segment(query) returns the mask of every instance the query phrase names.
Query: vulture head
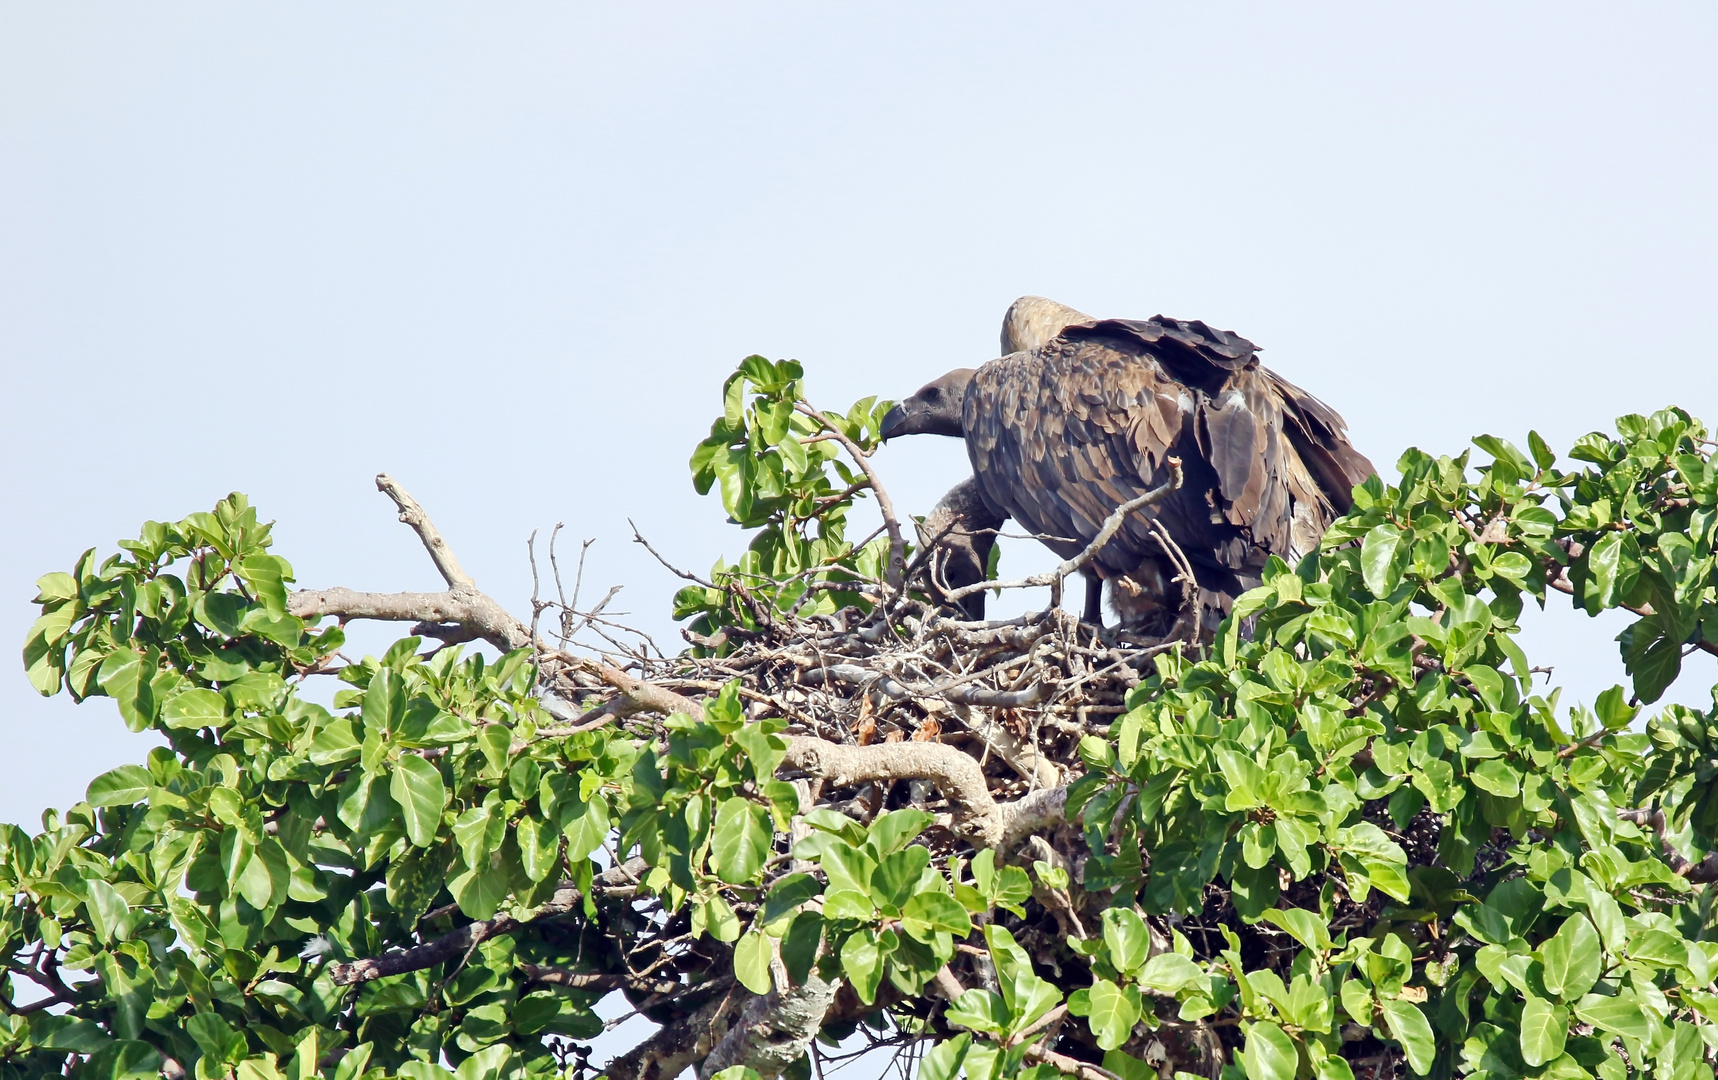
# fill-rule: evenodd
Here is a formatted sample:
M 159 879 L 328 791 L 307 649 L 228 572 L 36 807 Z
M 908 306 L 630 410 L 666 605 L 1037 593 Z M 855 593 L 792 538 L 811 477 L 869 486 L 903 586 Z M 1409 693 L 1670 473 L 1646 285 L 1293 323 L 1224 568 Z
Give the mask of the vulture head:
M 1094 318 L 1068 306 L 1040 296 L 1022 296 L 1011 305 L 1006 313 L 1001 333 L 1001 355 L 1006 356 L 1016 352 L 1035 350 L 1056 337 L 1071 324 L 1096 322 Z
M 950 372 L 927 384 L 914 394 L 899 403 L 886 414 L 880 425 L 880 435 L 885 441 L 899 435 L 926 433 L 958 437 L 964 437 L 962 416 L 963 400 L 968 386 L 976 373 L 975 369 L 961 368 Z
M 963 398 L 976 370 L 963 368 L 954 370 L 927 384 L 913 395 L 897 404 L 885 417 L 879 432 L 885 441 L 899 435 L 928 433 L 956 437 L 964 436 L 962 416 Z M 1015 300 L 1006 313 L 1001 334 L 1002 355 L 1034 350 L 1055 338 L 1070 324 L 1096 322 L 1093 317 L 1055 301 L 1036 296 L 1025 296 Z

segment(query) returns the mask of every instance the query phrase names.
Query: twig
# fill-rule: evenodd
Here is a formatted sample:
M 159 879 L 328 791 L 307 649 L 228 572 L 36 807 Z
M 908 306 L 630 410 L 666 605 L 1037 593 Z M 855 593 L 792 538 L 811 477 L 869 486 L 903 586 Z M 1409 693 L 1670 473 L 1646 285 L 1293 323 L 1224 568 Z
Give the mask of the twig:
M 711 589 L 718 588 L 713 583 L 701 578 L 696 575 L 678 568 L 669 563 L 642 535 L 633 520 L 628 518 L 628 523 L 634 533 L 634 542 L 643 546 L 663 567 L 676 576 Z
M 795 404 L 795 410 L 816 421 L 845 447 L 865 475 L 876 498 L 883 522 L 890 539 L 890 549 L 886 581 L 891 587 L 899 588 L 903 580 L 905 543 L 893 505 L 869 458 L 858 445 L 821 413 L 802 400 Z
M 1158 487 L 1120 505 L 1110 514 L 1092 541 L 1074 557 L 1065 560 L 1052 570 L 1023 580 L 1007 582 L 983 581 L 960 587 L 946 594 L 945 600 L 951 603 L 986 589 L 1023 588 L 1057 586 L 1067 577 L 1085 567 L 1119 530 L 1130 513 L 1160 501 L 1181 487 L 1183 479 L 1180 459 L 1172 457 L 1166 460 L 1171 471 L 1168 479 Z
M 565 968 L 527 963 L 523 963 L 518 966 L 527 981 L 584 990 L 598 990 L 629 989 L 636 992 L 657 995 L 671 995 L 688 988 L 676 980 L 633 975 L 626 973 L 598 973 L 578 972 Z
M 489 939 L 512 932 L 531 922 L 568 913 L 581 901 L 582 894 L 577 888 L 566 886 L 556 890 L 549 901 L 521 920 L 502 915 L 468 924 L 430 942 L 375 958 L 332 963 L 326 968 L 331 979 L 336 985 L 350 985 L 411 971 L 422 970 L 453 959 Z M 649 865 L 641 857 L 597 875 L 596 888 L 635 882 Z
M 1718 881 L 1718 852 L 1708 853 L 1698 864 L 1689 859 L 1676 849 L 1667 836 L 1667 819 L 1662 809 L 1619 809 L 1617 813 L 1618 818 L 1636 825 L 1650 827 L 1658 839 L 1663 857 L 1673 872 L 1694 884 L 1705 884 Z

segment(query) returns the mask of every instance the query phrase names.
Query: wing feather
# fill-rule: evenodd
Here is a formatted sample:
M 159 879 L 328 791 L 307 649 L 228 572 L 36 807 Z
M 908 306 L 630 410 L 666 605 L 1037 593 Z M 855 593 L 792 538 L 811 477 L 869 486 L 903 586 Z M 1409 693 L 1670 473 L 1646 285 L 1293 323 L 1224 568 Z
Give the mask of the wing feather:
M 1038 349 L 993 360 L 975 373 L 963 404 L 967 446 L 984 500 L 1068 558 L 1089 543 L 1113 509 L 1163 481 L 1171 455 L 1183 460 L 1184 487 L 1168 499 L 1131 517 L 1095 560 L 1105 576 L 1130 573 L 1161 552 L 1147 522 L 1154 517 L 1170 532 L 1195 566 L 1202 588 L 1226 600 L 1254 582 L 1268 554 L 1294 558 L 1309 551 L 1331 519 L 1349 505 L 1349 489 L 1372 472 L 1370 463 L 1348 443 L 1342 419 L 1323 403 L 1259 365 L 1254 345 L 1237 335 L 1159 316 L 1151 320 L 1105 320 L 1072 326 Z

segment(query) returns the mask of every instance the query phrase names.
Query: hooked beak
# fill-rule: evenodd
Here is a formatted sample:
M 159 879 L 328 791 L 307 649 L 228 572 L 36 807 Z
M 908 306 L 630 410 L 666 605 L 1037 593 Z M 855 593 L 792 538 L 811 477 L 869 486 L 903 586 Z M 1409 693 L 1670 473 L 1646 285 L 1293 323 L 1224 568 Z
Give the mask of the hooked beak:
M 895 436 L 907 433 L 905 429 L 910 415 L 906 408 L 905 404 L 897 404 L 884 416 L 879 428 L 880 437 L 885 442 Z

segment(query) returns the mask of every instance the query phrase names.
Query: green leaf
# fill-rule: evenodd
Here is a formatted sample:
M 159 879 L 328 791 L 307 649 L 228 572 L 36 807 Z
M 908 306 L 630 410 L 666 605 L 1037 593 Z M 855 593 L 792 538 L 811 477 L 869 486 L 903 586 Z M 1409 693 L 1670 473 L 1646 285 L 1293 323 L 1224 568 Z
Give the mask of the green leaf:
M 972 1038 L 970 1034 L 962 1033 L 953 1038 L 936 1043 L 926 1052 L 919 1065 L 915 1080 L 956 1080 Z
M 885 962 L 885 953 L 879 942 L 878 934 L 866 927 L 848 937 L 841 949 L 841 959 L 843 972 L 863 1003 L 868 1004 L 873 1002 L 882 978 Z
M 934 821 L 933 815 L 921 810 L 909 808 L 887 812 L 877 817 L 870 826 L 867 834 L 866 845 L 873 858 L 880 859 L 901 849 Z
M 1263 918 L 1286 931 L 1305 947 L 1316 952 L 1329 951 L 1335 947 L 1330 937 L 1327 923 L 1318 913 L 1302 908 L 1273 908 L 1263 912 Z
M 1641 1042 L 1649 1038 L 1655 1025 L 1632 990 L 1624 990 L 1613 996 L 1589 993 L 1574 1004 L 1572 1011 L 1577 1018 L 1600 1029 Z
M 1356 1080 L 1351 1067 L 1345 1059 L 1335 1056 L 1328 1056 L 1317 1062 L 1314 1073 L 1315 1080 Z
M 243 1034 L 235 1030 L 226 1020 L 216 1013 L 204 1011 L 196 1013 L 183 1026 L 206 1056 L 221 1064 L 235 1062 L 246 1052 L 247 1044 Z
M 168 727 L 177 730 L 196 730 L 204 728 L 220 728 L 226 725 L 227 707 L 224 697 L 212 690 L 204 688 L 193 688 L 184 691 L 166 700 L 161 711 L 162 722 Z
M 1579 913 L 1567 918 L 1558 932 L 1542 944 L 1539 953 L 1543 968 L 1542 979 L 1546 989 L 1565 1001 L 1573 1001 L 1590 991 L 1601 973 L 1602 959 L 1599 936 L 1587 918 Z
M 1248 1080 L 1295 1080 L 1299 1067 L 1299 1054 L 1295 1044 L 1279 1025 L 1267 1021 L 1256 1021 L 1248 1029 L 1244 1048 L 1240 1054 Z
M 864 893 L 851 889 L 835 889 L 825 895 L 823 911 L 824 917 L 828 919 L 849 919 L 869 922 L 876 917 L 876 908 L 868 892 Z
M 602 845 L 610 828 L 608 805 L 601 796 L 594 796 L 587 801 L 569 799 L 559 810 L 562 830 L 567 840 L 567 860 L 576 863 L 587 858 Z
M 949 933 L 960 939 L 971 933 L 972 925 L 970 917 L 964 907 L 950 895 L 939 892 L 926 892 L 913 895 L 902 909 L 901 923 L 904 930 L 915 939 L 929 943 L 937 932 Z
M 999 1035 L 1005 1030 L 1008 1020 L 1008 1011 L 1001 997 L 993 992 L 979 988 L 967 989 L 949 1005 L 945 1014 L 949 1022 L 975 1031 Z
M 254 555 L 235 561 L 233 567 L 250 587 L 253 594 L 263 605 L 265 609 L 275 616 L 285 616 L 287 612 L 287 596 L 286 583 L 292 579 L 290 567 L 284 559 L 270 555 Z
M 1206 979 L 1205 972 L 1190 959 L 1178 953 L 1159 953 L 1148 961 L 1139 975 L 1140 984 L 1147 989 L 1167 994 L 1175 994 L 1187 985 L 1201 983 Z
M 1111 962 L 1115 969 L 1132 978 L 1146 962 L 1150 946 L 1149 934 L 1142 920 L 1131 907 L 1112 907 L 1103 911 L 1103 939 L 1108 949 Z
M 87 801 L 94 807 L 130 805 L 145 799 L 155 784 L 147 769 L 142 766 L 132 764 L 122 766 L 102 774 L 90 783 L 86 796 Z
M 736 979 L 754 994 L 768 994 L 772 987 L 770 965 L 772 954 L 769 936 L 755 930 L 742 936 L 736 944 L 734 950 L 734 970 Z
M 694 933 L 706 932 L 716 940 L 730 943 L 738 940 L 741 930 L 739 920 L 732 908 L 722 896 L 717 893 L 695 905 L 692 920 Z
M 1131 1035 L 1133 1027 L 1140 1017 L 1140 1001 L 1138 989 L 1130 985 L 1126 989 L 1130 994 L 1108 980 L 1098 979 L 1090 987 L 1088 999 L 1089 1005 L 1088 1024 L 1101 1049 L 1110 1050 L 1120 1047 Z
M 1581 605 L 1590 613 L 1617 606 L 1633 586 L 1639 571 L 1639 545 L 1631 532 L 1608 531 L 1585 552 L 1581 561 L 1587 569 L 1581 580 Z
M 802 873 L 793 873 L 778 879 L 772 886 L 765 903 L 760 919 L 771 933 L 780 933 L 775 924 L 793 914 L 808 900 L 822 892 L 822 886 L 813 875 Z
M 1519 1040 L 1523 1060 L 1530 1066 L 1543 1065 L 1562 1054 L 1568 1033 L 1569 1019 L 1568 1010 L 1538 997 L 1527 995 L 1523 1004 Z
M 390 793 L 400 809 L 407 837 L 416 847 L 427 847 L 433 842 L 441 824 L 442 813 L 448 802 L 448 794 L 439 770 L 434 764 L 415 754 L 405 754 L 396 763 L 390 782 Z
M 92 928 L 101 941 L 111 943 L 118 937 L 129 936 L 126 932 L 126 921 L 129 910 L 127 902 L 114 886 L 105 880 L 93 877 L 83 882 L 86 893 L 86 907 Z
M 194 615 L 200 624 L 228 638 L 236 638 L 243 635 L 242 621 L 248 606 L 242 596 L 229 592 L 215 592 L 202 595 L 193 606 Z
M 774 835 L 768 809 L 742 797 L 734 796 L 723 801 L 717 809 L 711 840 L 711 856 L 714 869 L 723 881 L 734 884 L 746 883 L 758 873 L 769 854 Z
M 1396 556 L 1401 540 L 1400 530 L 1388 523 L 1381 523 L 1367 532 L 1362 542 L 1361 557 L 1362 577 L 1369 591 L 1380 600 L 1391 595 L 1400 581 L 1400 572 L 1396 565 Z
M 871 877 L 871 896 L 880 906 L 899 911 L 911 896 L 929 862 L 929 850 L 922 846 L 913 846 L 882 857 Z
M 556 870 L 559 864 L 560 834 L 528 814 L 517 823 L 515 837 L 519 848 L 522 866 L 528 878 L 534 882 L 541 882 Z
M 51 572 L 37 579 L 38 595 L 32 602 L 38 604 L 75 599 L 79 594 L 76 579 L 64 572 Z
M 469 869 L 449 881 L 448 887 L 460 909 L 468 917 L 475 920 L 484 920 L 493 917 L 507 897 L 509 890 L 506 872 L 499 867 L 491 868 L 489 859 L 485 858 L 480 869 Z
M 1436 1054 L 1436 1045 L 1432 1029 L 1424 1014 L 1414 1003 L 1398 998 L 1383 1000 L 1380 1005 L 1389 1034 L 1403 1047 L 1412 1069 L 1421 1074 L 1430 1073 Z
M 31 1015 L 29 1024 L 32 1041 L 42 1049 L 85 1054 L 91 1054 L 101 1051 L 110 1044 L 110 1039 L 100 1026 L 89 1020 L 61 1015 L 44 1014 Z
M 104 659 L 98 671 L 97 682 L 105 693 L 114 700 L 129 730 L 139 732 L 148 728 L 155 718 L 155 707 L 148 666 L 143 656 L 133 649 L 118 649 Z
M 455 1073 L 456 1080 L 501 1080 L 513 1072 L 512 1066 L 513 1049 L 505 1043 L 496 1043 L 480 1050 L 461 1062 Z

